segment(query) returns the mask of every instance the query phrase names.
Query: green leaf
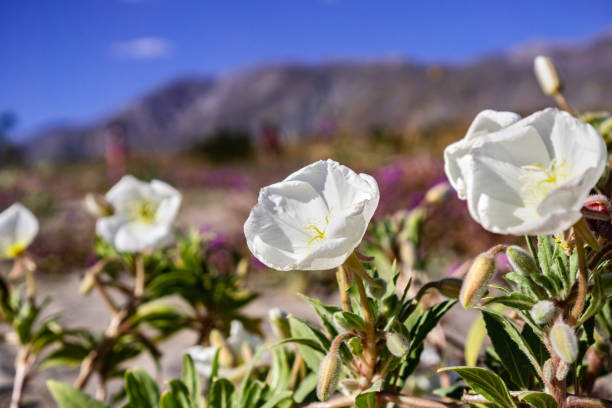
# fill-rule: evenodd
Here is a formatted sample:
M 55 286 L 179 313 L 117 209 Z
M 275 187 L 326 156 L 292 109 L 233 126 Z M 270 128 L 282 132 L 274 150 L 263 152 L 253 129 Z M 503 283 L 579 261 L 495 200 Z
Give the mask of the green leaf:
M 318 381 L 318 377 L 317 373 L 310 373 L 302 380 L 297 388 L 294 393 L 293 398 L 296 403 L 300 403 L 304 401 L 315 389 Z
M 411 342 L 410 349 L 414 350 L 420 346 L 429 332 L 435 328 L 439 321 L 444 315 L 457 301 L 455 300 L 448 300 L 443 302 L 442 302 L 435 305 L 426 310 L 418 319 L 413 327 L 409 329 L 410 331 L 410 340 Z
M 293 402 L 291 399 L 292 392 L 290 391 L 285 391 L 283 392 L 275 395 L 269 399 L 266 403 L 261 406 L 261 408 L 273 408 L 284 403 L 288 402 L 292 403 L 288 406 L 293 406 Z
M 331 306 L 323 304 L 320 300 L 308 297 L 302 294 L 297 294 L 302 298 L 310 303 L 313 307 L 317 315 L 320 319 L 322 324 L 325 329 L 330 335 L 330 337 L 334 337 L 338 335 L 338 332 L 333 320 L 333 314 L 337 312 L 343 310 L 336 306 Z
M 168 382 L 170 390 L 163 395 L 160 402 L 161 408 L 192 408 L 192 401 L 190 401 L 189 392 L 185 384 L 180 381 L 176 380 L 172 380 Z
M 475 367 L 459 367 L 448 367 L 437 370 L 438 372 L 449 371 L 454 371 L 461 376 L 474 392 L 482 395 L 488 400 L 496 405 L 496 407 L 509 408 L 518 408 L 513 400 L 505 384 L 500 377 L 491 371 L 483 368 Z
M 528 344 L 534 355 L 539 365 L 542 366 L 546 360 L 550 358 L 550 355 L 548 351 L 538 335 L 534 331 L 532 327 L 528 324 L 525 324 L 521 332 L 522 336 Z
M 530 391 L 526 391 L 518 394 L 518 399 L 527 403 L 531 406 L 535 408 L 557 408 L 557 404 L 555 400 L 552 396 L 548 394 L 543 392 Z
M 323 346 L 320 341 L 320 337 L 321 333 L 304 320 L 291 316 L 289 320 L 292 337 L 296 338 L 305 339 L 319 343 L 319 346 L 325 350 L 329 349 L 329 340 L 325 346 Z M 324 353 L 313 347 L 298 343 L 297 347 L 307 365 L 313 372 L 317 372 L 322 359 L 324 358 Z
M 212 385 L 209 394 L 209 406 L 217 408 L 231 408 L 232 397 L 234 390 L 234 385 L 226 379 L 222 378 L 215 381 Z
M 513 383 L 523 389 L 528 389 L 529 385 L 529 378 L 533 372 L 533 368 L 524 353 L 519 350 L 510 333 L 508 333 L 506 327 L 495 314 L 482 310 L 483 317 L 486 325 L 487 331 L 496 352 L 499 356 L 503 356 L 501 363 L 507 371 Z
M 481 309 L 483 314 L 487 314 L 490 318 L 494 318 L 499 323 L 500 323 L 504 331 L 508 334 L 510 338 L 516 345 L 521 352 L 526 356 L 533 368 L 535 368 L 539 375 L 540 366 L 537 359 L 534 354 L 533 351 L 527 342 L 521 335 L 517 328 L 512 323 L 509 319 L 500 313 L 489 310 Z
M 47 381 L 47 386 L 59 408 L 107 408 L 105 404 L 93 398 L 68 384 L 52 380 Z
M 183 357 L 181 377 L 181 380 L 185 385 L 189 392 L 190 398 L 192 402 L 192 407 L 197 408 L 197 403 L 201 397 L 202 392 L 201 385 L 201 381 L 200 376 L 195 367 L 193 360 L 189 354 L 184 354 Z
M 130 407 L 137 408 L 154 408 L 158 407 L 159 400 L 160 396 L 158 387 L 151 377 L 144 371 L 140 369 L 135 369 L 126 371 L 125 376 L 125 386 L 128 399 L 130 403 Z
M 354 406 L 357 408 L 375 408 L 376 406 L 376 392 L 366 392 L 361 394 L 356 398 L 354 402 Z
M 500 304 L 521 310 L 530 310 L 535 303 L 533 299 L 528 296 L 523 294 L 519 292 L 512 292 L 511 294 L 504 296 L 492 297 L 488 298 L 484 298 L 484 305 L 495 304 Z
M 476 366 L 480 352 L 486 333 L 486 327 L 482 315 L 479 315 L 472 324 L 468 333 L 464 349 L 465 363 L 469 366 Z

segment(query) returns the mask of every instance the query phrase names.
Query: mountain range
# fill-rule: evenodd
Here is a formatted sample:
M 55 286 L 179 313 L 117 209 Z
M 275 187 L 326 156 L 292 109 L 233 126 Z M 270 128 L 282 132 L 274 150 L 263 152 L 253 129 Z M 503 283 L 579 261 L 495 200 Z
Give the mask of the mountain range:
M 339 61 L 315 64 L 270 64 L 253 67 L 214 77 L 208 76 L 179 78 L 156 89 L 111 115 L 86 125 L 50 127 L 29 136 L 22 147 L 30 158 L 70 158 L 93 157 L 103 154 L 105 143 L 105 130 L 114 125 L 122 129 L 130 150 L 141 153 L 188 149 L 221 129 L 241 129 L 256 134 L 264 123 L 274 124 L 284 138 L 308 137 L 322 132 L 345 131 L 363 134 L 376 127 L 399 131 L 461 120 L 467 121 L 479 111 L 486 108 L 527 113 L 553 104 L 552 100 L 541 92 L 533 73 L 533 57 L 544 53 L 552 58 L 564 82 L 568 101 L 579 110 L 612 108 L 612 33 L 579 45 L 527 46 L 460 64 L 433 65 L 402 60 Z

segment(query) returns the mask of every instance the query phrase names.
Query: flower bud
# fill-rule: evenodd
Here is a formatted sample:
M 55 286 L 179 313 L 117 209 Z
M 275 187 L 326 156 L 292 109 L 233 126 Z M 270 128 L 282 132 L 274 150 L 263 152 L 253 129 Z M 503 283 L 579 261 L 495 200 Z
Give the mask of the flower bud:
M 464 308 L 469 308 L 479 301 L 486 291 L 487 286 L 495 271 L 495 255 L 486 252 L 479 255 L 473 262 L 463 282 L 459 298 Z
M 445 278 L 436 282 L 436 287 L 442 295 L 452 299 L 456 299 L 459 298 L 460 293 L 463 281 L 458 278 Z
M 446 182 L 442 182 L 430 188 L 426 193 L 424 198 L 425 204 L 436 205 L 443 204 L 448 198 L 452 196 L 453 189 L 451 188 L 450 184 Z
M 374 284 L 368 285 L 366 289 L 369 296 L 376 299 L 381 299 L 385 295 L 387 288 L 386 281 L 381 278 L 374 278 Z
M 536 303 L 531 309 L 530 314 L 534 321 L 538 324 L 545 324 L 552 320 L 555 314 L 555 306 L 553 302 L 548 300 L 543 300 Z
M 340 357 L 338 351 L 334 350 L 327 354 L 321 362 L 319 369 L 317 386 L 316 391 L 316 395 L 320 401 L 326 401 L 336 390 L 342 366 Z
M 386 346 L 390 353 L 397 357 L 402 357 L 408 352 L 410 347 L 410 343 L 406 337 L 400 334 L 396 333 L 388 333 L 386 337 Z
M 513 268 L 514 272 L 518 273 L 522 275 L 526 275 L 537 274 L 538 272 L 537 266 L 535 261 L 532 256 L 520 247 L 516 246 L 511 246 L 507 248 L 506 253 L 508 260 Z
M 537 56 L 534 61 L 534 68 L 537 79 L 542 90 L 545 94 L 552 95 L 556 94 L 561 91 L 561 83 L 556 71 L 555 67 L 550 58 L 543 56 Z
M 87 212 L 93 216 L 97 218 L 106 217 L 112 215 L 114 212 L 113 206 L 102 196 L 98 194 L 91 193 L 87 193 L 84 198 L 83 205 Z
M 289 322 L 287 313 L 279 308 L 274 308 L 269 311 L 269 320 L 271 324 L 273 332 L 278 339 L 285 339 L 291 337 Z
M 544 380 L 548 382 L 548 383 L 552 382 L 555 374 L 554 365 L 552 359 L 549 359 L 544 362 L 542 369 L 543 375 Z
M 566 377 L 569 371 L 570 366 L 571 365 L 565 362 L 566 361 L 561 360 L 557 368 L 555 378 L 559 381 L 563 381 Z
M 552 346 L 556 354 L 565 362 L 571 364 L 576 360 L 578 352 L 578 341 L 574 331 L 570 326 L 563 322 L 556 322 L 550 331 L 549 336 Z
M 392 294 L 391 295 L 385 298 L 382 303 L 382 314 L 385 316 L 389 316 L 396 311 L 399 305 L 399 300 L 397 296 L 398 295 Z
M 209 341 L 212 346 L 219 348 L 219 365 L 223 367 L 230 367 L 234 365 L 234 356 L 232 352 L 226 342 L 225 339 L 219 330 L 213 329 L 209 335 Z

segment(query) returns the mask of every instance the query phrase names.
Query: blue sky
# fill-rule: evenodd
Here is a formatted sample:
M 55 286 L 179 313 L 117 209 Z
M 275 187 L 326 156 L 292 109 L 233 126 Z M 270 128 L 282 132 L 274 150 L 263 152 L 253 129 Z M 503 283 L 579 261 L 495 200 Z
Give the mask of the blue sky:
M 299 61 L 314 62 L 343 58 L 405 57 L 421 61 L 458 62 L 525 43 L 544 41 L 581 42 L 612 28 L 612 4 L 610 0 L 579 1 L 571 0 L 530 1 L 514 0 L 241 0 L 0 0 L 0 111 L 11 110 L 18 115 L 17 135 L 24 134 L 47 124 L 62 122 L 85 122 L 102 117 L 162 83 L 178 76 L 193 74 L 215 74 L 267 61 Z

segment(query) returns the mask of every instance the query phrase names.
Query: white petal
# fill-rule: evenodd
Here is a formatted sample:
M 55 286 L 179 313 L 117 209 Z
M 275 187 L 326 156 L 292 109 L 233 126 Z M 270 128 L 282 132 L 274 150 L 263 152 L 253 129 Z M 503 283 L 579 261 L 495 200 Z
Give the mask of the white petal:
M 185 351 L 193 360 L 197 370 L 201 375 L 205 377 L 209 377 L 212 373 L 212 367 L 215 356 L 217 352 L 217 347 L 212 347 L 192 346 Z
M 39 230 L 39 225 L 38 221 L 31 211 L 19 203 L 15 203 L 0 214 L 0 257 L 5 257 L 12 246 L 18 246 L 24 249 L 29 246 L 36 236 Z
M 160 200 L 156 215 L 156 222 L 170 224 L 174 221 L 180 207 L 182 199 L 180 192 L 165 182 L 158 180 L 153 180 L 150 184 L 153 191 L 158 195 Z
M 149 225 L 131 222 L 121 226 L 117 232 L 115 237 L 114 244 L 117 250 L 121 252 L 136 252 L 151 249 L 161 248 L 168 245 L 173 242 L 174 237 L 171 228 L 165 225 Z
M 464 138 L 461 140 L 448 146 L 444 151 L 445 167 L 445 171 L 449 181 L 458 194 L 459 198 L 466 199 L 466 188 L 463 174 L 457 162 L 462 157 L 469 152 L 475 140 L 490 133 L 495 132 L 507 127 L 521 119 L 520 116 L 512 112 L 501 112 L 490 110 L 485 110 L 478 114 L 470 126 Z
M 96 234 L 102 238 L 106 242 L 112 245 L 116 244 L 115 243 L 115 238 L 117 233 L 121 226 L 128 222 L 128 221 L 123 214 L 116 214 L 111 216 L 98 219 L 96 223 Z
M 130 175 L 127 175 L 122 177 L 120 181 L 115 184 L 105 195 L 106 200 L 114 206 L 116 211 L 120 211 L 130 203 L 139 200 L 143 199 L 143 192 L 147 190 L 148 184 Z

